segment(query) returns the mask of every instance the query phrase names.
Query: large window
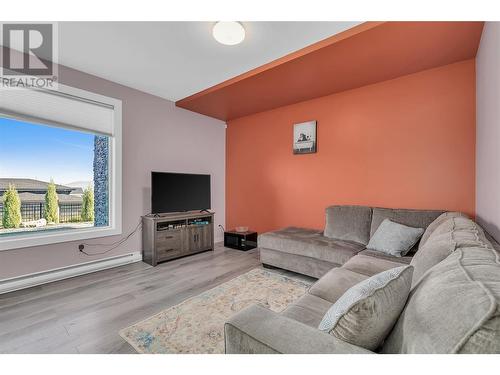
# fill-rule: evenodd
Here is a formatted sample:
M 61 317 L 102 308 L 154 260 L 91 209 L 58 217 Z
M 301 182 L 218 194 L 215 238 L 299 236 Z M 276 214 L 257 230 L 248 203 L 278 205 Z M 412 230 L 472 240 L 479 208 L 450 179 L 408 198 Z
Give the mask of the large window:
M 19 92 L 3 90 L 0 94 L 0 250 L 112 235 L 121 233 L 121 103 L 117 100 L 62 86 L 57 93 L 27 90 Z

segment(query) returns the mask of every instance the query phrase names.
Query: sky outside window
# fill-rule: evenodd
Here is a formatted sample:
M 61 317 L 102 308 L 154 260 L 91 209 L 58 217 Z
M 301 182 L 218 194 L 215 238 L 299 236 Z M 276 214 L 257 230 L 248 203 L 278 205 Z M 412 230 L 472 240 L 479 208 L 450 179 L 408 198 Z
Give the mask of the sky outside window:
M 0 178 L 28 178 L 46 181 L 52 179 L 59 184 L 67 184 L 77 182 L 91 183 L 93 179 L 94 135 L 76 131 L 36 124 L 0 117 Z

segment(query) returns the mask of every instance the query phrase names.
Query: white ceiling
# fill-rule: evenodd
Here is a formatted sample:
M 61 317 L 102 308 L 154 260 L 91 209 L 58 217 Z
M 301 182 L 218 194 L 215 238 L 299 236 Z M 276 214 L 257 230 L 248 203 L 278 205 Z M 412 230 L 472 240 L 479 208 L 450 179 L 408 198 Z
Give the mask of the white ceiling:
M 60 22 L 59 27 L 59 63 L 127 86 L 171 100 L 176 101 L 316 42 L 359 24 L 359 22 L 243 22 L 246 32 L 246 38 L 240 45 L 228 46 L 217 43 L 211 34 L 213 23 L 209 22 Z

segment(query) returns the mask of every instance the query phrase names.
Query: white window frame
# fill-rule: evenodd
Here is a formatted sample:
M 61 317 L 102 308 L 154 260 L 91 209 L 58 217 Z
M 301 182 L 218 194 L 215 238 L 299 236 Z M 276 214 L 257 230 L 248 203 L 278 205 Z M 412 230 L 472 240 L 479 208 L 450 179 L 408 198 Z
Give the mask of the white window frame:
M 108 178 L 109 186 L 109 225 L 105 227 L 77 228 L 52 232 L 48 230 L 21 233 L 6 237 L 0 237 L 0 251 L 4 251 L 23 248 L 67 242 L 86 240 L 122 234 L 122 101 L 117 99 L 60 84 L 58 84 L 58 91 L 52 91 L 54 95 L 64 95 L 76 100 L 90 101 L 101 105 L 113 107 L 113 136 L 109 136 L 109 147 L 108 168 L 109 174 Z M 0 111 L 0 115 L 24 121 L 86 132 L 80 128 L 74 128 L 66 124 L 60 124 L 52 122 L 45 122 L 35 117 L 19 116 Z M 87 131 L 93 134 L 99 134 L 94 132 Z

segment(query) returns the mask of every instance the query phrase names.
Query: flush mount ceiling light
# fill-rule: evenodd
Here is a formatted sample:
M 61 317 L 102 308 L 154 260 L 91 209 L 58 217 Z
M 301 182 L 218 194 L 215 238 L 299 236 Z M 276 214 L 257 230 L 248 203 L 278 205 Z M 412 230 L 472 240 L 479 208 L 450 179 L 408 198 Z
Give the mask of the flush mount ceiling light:
M 240 43 L 244 40 L 245 36 L 245 30 L 241 23 L 237 22 L 226 22 L 218 21 L 214 26 L 212 32 L 214 38 L 220 43 L 226 45 L 235 45 Z

